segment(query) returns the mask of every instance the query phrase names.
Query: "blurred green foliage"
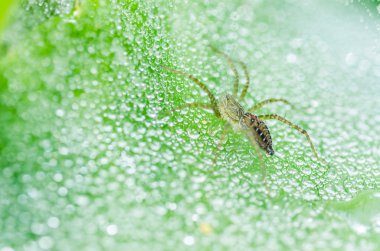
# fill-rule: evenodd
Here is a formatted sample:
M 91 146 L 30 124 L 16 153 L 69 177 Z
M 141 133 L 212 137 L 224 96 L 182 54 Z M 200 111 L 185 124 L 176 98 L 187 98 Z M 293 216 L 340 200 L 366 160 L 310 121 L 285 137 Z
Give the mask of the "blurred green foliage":
M 2 30 L 6 22 L 8 15 L 9 11 L 11 8 L 13 1 L 14 0 L 4 0 L 0 2 L 0 31 Z

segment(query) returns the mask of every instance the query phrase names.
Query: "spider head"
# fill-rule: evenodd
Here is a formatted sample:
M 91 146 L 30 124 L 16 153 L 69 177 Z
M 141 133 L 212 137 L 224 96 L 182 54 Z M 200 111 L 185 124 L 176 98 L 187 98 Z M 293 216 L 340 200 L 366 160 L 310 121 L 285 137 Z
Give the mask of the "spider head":
M 244 115 L 244 111 L 242 107 L 235 99 L 232 95 L 226 94 L 226 95 L 222 97 L 219 103 L 219 109 L 221 114 L 223 118 L 231 122 L 238 122 L 242 119 Z

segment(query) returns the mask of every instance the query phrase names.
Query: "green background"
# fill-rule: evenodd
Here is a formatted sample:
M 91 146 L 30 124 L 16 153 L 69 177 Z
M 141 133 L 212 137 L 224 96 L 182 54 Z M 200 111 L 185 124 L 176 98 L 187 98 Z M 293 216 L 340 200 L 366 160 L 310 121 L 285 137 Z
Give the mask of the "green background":
M 0 250 L 263 250 L 380 250 L 380 216 L 380 125 L 380 34 L 379 3 L 375 1 L 213 1 L 60 1 L 20 1 L 11 8 L 11 1 L 2 1 L 0 24 L 2 28 L 0 51 Z M 191 81 L 162 69 L 163 64 L 196 75 L 218 97 L 232 91 L 233 76 L 226 61 L 210 49 L 210 44 L 245 64 L 249 70 L 251 85 L 243 106 L 248 108 L 258 101 L 271 97 L 289 99 L 296 109 L 280 104 L 271 104 L 260 110 L 258 114 L 276 113 L 298 124 L 309 132 L 319 153 L 328 163 L 324 164 L 315 160 L 305 138 L 277 121 L 268 121 L 274 143 L 275 156 L 264 156 L 266 184 L 262 182 L 259 161 L 254 149 L 239 132 L 229 132 L 215 164 L 213 158 L 224 123 L 211 113 L 197 108 L 167 113 L 186 102 L 208 102 L 207 96 Z

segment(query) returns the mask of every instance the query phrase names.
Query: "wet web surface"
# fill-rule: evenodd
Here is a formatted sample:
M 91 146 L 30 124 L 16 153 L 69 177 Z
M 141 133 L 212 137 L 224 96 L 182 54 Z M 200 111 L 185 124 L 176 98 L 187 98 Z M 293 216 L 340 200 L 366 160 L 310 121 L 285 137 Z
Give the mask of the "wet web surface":
M 380 216 L 379 163 L 380 157 L 380 124 L 379 105 L 380 49 L 375 6 L 366 6 L 339 1 L 333 4 L 305 2 L 302 6 L 292 1 L 273 3 L 249 1 L 169 4 L 165 2 L 118 4 L 46 4 L 23 3 L 3 34 L 0 84 L 0 174 L 0 250 L 106 250 L 159 250 L 182 249 L 221 250 L 257 248 L 268 250 L 288 249 L 317 250 L 375 250 L 379 248 Z M 211 45 L 247 64 L 251 79 L 251 86 L 243 104 L 247 109 L 256 102 L 271 97 L 289 99 L 297 109 L 281 104 L 270 104 L 256 114 L 278 113 L 309 131 L 318 152 L 329 164 L 316 161 L 304 136 L 275 121 L 267 122 L 274 141 L 275 157 L 262 156 L 266 172 L 266 184 L 262 180 L 258 156 L 245 138 L 237 132 L 230 131 L 214 164 L 213 158 L 224 123 L 211 113 L 200 109 L 170 110 L 185 103 L 208 102 L 208 97 L 190 80 L 167 71 L 162 66 L 169 66 L 196 75 L 218 97 L 233 90 L 233 77 L 226 61 L 210 49 Z M 335 23 L 339 29 L 335 30 L 323 20 Z M 244 84 L 243 70 L 238 69 Z

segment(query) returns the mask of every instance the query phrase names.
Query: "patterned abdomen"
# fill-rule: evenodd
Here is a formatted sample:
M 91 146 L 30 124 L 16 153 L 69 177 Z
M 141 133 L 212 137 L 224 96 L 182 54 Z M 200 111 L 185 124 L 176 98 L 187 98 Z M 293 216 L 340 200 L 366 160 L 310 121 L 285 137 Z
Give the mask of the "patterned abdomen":
M 272 139 L 268 128 L 264 122 L 255 115 L 250 113 L 245 113 L 243 119 L 244 131 L 250 140 L 253 144 L 257 143 L 259 147 L 266 151 L 269 155 L 273 155 L 274 151 L 272 147 Z

